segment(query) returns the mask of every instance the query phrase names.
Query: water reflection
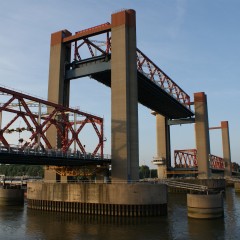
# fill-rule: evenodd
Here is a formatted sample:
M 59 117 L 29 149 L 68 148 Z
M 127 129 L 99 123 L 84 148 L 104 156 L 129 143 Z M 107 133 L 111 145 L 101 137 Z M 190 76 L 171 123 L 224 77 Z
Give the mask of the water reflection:
M 37 233 L 37 238 L 50 239 L 60 239 L 64 236 L 62 239 L 123 239 L 156 239 L 156 237 L 164 239 L 169 239 L 169 231 L 167 217 L 135 218 L 122 218 L 118 217 L 82 215 L 59 213 L 52 213 L 42 212 L 40 215 L 38 211 L 30 210 L 29 208 L 27 215 L 27 235 L 36 237 Z M 39 229 L 39 225 L 41 225 L 41 229 Z
M 21 239 L 21 236 L 25 236 L 23 234 L 25 230 L 25 215 L 24 206 L 12 206 L 6 205 L 8 206 L 0 206 L 0 239 L 8 240 L 9 239 Z
M 227 188 L 226 190 L 224 199 L 225 199 L 224 203 L 225 213 L 224 222 L 226 231 L 224 233 L 225 239 L 239 239 L 240 237 L 240 221 L 239 217 L 240 215 L 240 194 L 235 192 L 234 188 Z
M 28 240 L 37 239 L 45 239 L 49 240 L 62 239 L 66 240 L 85 239 L 90 240 L 94 239 L 101 240 L 123 240 L 133 239 L 139 240 L 146 239 L 151 240 L 162 239 L 166 240 L 179 239 L 203 240 L 222 239 L 239 239 L 240 233 L 240 222 L 239 218 L 240 210 L 240 194 L 236 194 L 234 190 L 230 188 L 226 190 L 224 197 L 224 218 L 208 220 L 199 219 L 192 219 L 187 217 L 186 194 L 169 194 L 168 216 L 158 217 L 152 217 L 132 218 L 122 217 L 96 216 L 49 212 L 43 212 L 29 209 L 25 206 L 14 207 L 12 206 L 0 207 L 0 239 L 13 240 L 24 239 Z
M 223 218 L 215 219 L 207 219 L 209 220 L 198 219 L 188 218 L 188 230 L 190 238 L 190 239 L 194 240 L 197 239 L 205 239 L 203 240 L 212 239 L 225 239 L 224 236 L 225 229 L 224 228 L 224 220 Z

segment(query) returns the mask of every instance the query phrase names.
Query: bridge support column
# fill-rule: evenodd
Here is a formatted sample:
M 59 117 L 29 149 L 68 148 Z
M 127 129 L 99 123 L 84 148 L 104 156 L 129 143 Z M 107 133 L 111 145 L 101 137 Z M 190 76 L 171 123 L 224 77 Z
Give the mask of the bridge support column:
M 66 62 L 70 63 L 71 51 L 71 44 L 67 45 L 62 43 L 63 38 L 72 35 L 69 31 L 65 30 L 51 34 L 50 57 L 49 71 L 48 92 L 48 100 L 53 102 L 67 106 L 69 105 L 69 97 L 70 81 L 64 81 L 65 74 L 65 66 Z M 47 132 L 47 137 L 49 141 L 52 146 L 60 148 L 61 144 L 60 139 L 57 139 L 57 133 L 56 128 L 50 127 Z M 51 172 L 47 173 L 45 169 L 45 176 L 51 179 L 56 179 L 56 173 Z
M 198 178 L 202 179 L 206 179 L 210 177 L 210 165 L 209 160 L 210 150 L 209 129 L 208 116 L 207 101 L 207 97 L 204 92 L 194 93 L 195 118 L 195 128 L 196 146 L 197 150 L 198 170 Z
M 156 115 L 156 130 L 157 150 L 157 157 L 155 158 L 154 159 L 153 163 L 157 165 L 158 178 L 162 179 L 167 178 L 167 168 L 171 166 L 171 158 L 170 139 L 170 127 L 167 122 L 167 118 L 157 113 L 153 114 Z
M 60 181 L 60 175 L 57 174 L 55 170 L 47 169 L 45 166 L 44 173 L 44 180 L 48 182 L 53 182 Z
M 134 10 L 127 10 L 125 11 L 119 12 L 112 15 L 112 28 L 111 32 L 112 44 L 111 49 L 112 53 L 111 60 L 111 106 L 112 118 L 111 122 L 112 126 L 112 181 L 139 180 L 139 164 L 138 129 L 138 96 L 137 77 L 136 54 L 136 19 Z
M 232 175 L 231 162 L 230 144 L 229 133 L 229 128 L 228 121 L 222 121 L 221 123 L 222 135 L 222 139 L 223 153 L 224 165 L 225 163 L 224 176 L 227 177 L 228 177 Z

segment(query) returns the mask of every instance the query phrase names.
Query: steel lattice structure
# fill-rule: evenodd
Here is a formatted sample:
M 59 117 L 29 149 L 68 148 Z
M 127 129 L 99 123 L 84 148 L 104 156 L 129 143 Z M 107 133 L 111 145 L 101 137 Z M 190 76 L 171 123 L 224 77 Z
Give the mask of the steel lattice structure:
M 196 168 L 197 166 L 197 160 L 196 156 L 197 150 L 195 149 L 189 149 L 187 150 L 175 150 L 174 153 L 174 164 L 176 168 Z
M 222 171 L 225 167 L 223 158 L 216 156 L 211 154 L 210 157 L 210 168 L 215 169 L 222 169 Z
M 190 149 L 186 150 L 175 150 L 174 153 L 174 159 L 175 167 L 178 168 L 194 168 L 198 167 L 197 150 L 195 149 Z M 209 158 L 210 164 L 210 168 L 213 169 L 224 170 L 225 167 L 223 158 L 210 154 Z
M 96 58 L 100 56 L 106 59 L 111 59 L 111 24 L 108 22 L 82 31 L 76 32 L 74 36 L 67 37 L 63 39 L 63 43 L 73 43 L 74 47 L 72 63 L 70 65 L 74 67 L 74 64 L 78 63 L 84 60 Z M 141 51 L 137 47 L 136 52 L 136 58 L 137 70 L 174 98 L 179 102 L 189 109 L 191 104 L 190 101 L 190 96 L 185 92 L 165 73 L 152 61 Z M 96 35 L 102 37 L 101 40 L 96 40 L 92 38 Z
M 80 139 L 80 133 L 87 124 L 91 124 L 97 137 L 97 145 L 92 153 L 94 157 L 97 153 L 103 156 L 103 145 L 104 141 L 103 130 L 103 118 L 86 113 L 77 109 L 74 109 L 57 104 L 28 95 L 5 88 L 0 87 L 0 95 L 3 95 L 5 102 L 0 104 L 0 121 L 1 125 L 0 134 L 0 141 L 5 147 L 9 147 L 11 143 L 8 140 L 10 133 L 17 132 L 19 133 L 24 132 L 28 132 L 28 140 L 18 139 L 22 149 L 37 147 L 44 151 L 46 149 L 52 149 L 60 145 L 61 150 L 65 152 L 69 151 L 71 146 L 74 145 L 74 151 L 78 151 L 82 153 L 86 153 L 85 148 Z M 58 139 L 55 146 L 52 146 L 45 133 L 51 128 L 57 129 Z M 27 126 L 14 129 L 13 126 L 19 119 Z M 42 113 L 42 108 L 46 108 L 46 112 Z

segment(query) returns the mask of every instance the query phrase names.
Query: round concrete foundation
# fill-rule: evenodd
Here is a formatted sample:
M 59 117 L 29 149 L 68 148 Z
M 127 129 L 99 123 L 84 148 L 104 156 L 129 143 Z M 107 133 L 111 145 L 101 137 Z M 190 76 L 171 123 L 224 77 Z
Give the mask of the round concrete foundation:
M 123 184 L 111 183 L 113 184 L 95 183 L 91 184 L 85 183 L 55 183 L 33 182 L 27 184 L 27 200 L 28 208 L 49 211 L 55 211 L 76 213 L 85 214 L 107 215 L 118 216 L 150 216 L 167 215 L 167 189 L 166 185 L 160 184 L 144 184 L 146 183 Z
M 235 192 L 239 192 L 240 194 L 240 182 L 235 182 L 234 184 Z
M 192 218 L 205 219 L 209 219 L 222 217 L 224 213 L 223 207 L 223 203 L 222 194 L 218 194 L 203 195 L 199 194 L 187 194 L 187 195 L 188 217 Z
M 16 205 L 23 204 L 24 202 L 24 190 L 22 189 L 8 189 L 0 188 L 0 205 Z

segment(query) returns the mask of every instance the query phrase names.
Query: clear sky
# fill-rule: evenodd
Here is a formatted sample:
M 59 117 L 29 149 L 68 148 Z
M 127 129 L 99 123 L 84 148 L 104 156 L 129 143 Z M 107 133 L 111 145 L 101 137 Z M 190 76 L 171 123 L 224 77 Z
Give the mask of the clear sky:
M 135 9 L 137 18 L 137 46 L 178 84 L 184 90 L 193 98 L 193 92 L 206 92 L 208 99 L 209 123 L 210 127 L 220 126 L 221 121 L 229 120 L 232 161 L 240 163 L 240 123 L 239 116 L 240 94 L 240 84 L 239 80 L 240 72 L 240 33 L 239 29 L 240 19 L 240 1 L 236 0 L 124 0 L 117 1 L 103 0 L 71 0 L 67 1 L 61 0 L 12 0 L 0 2 L 0 84 L 9 87 L 24 91 L 43 98 L 47 98 L 50 39 L 50 34 L 63 29 L 67 29 L 73 33 L 77 31 L 111 21 L 111 14 L 122 9 Z M 110 153 L 111 132 L 110 125 L 110 89 L 88 78 L 71 81 L 71 106 L 78 106 L 82 109 L 97 115 L 104 116 L 105 122 L 105 135 L 107 139 L 104 152 Z M 156 155 L 155 126 L 155 120 L 148 109 L 139 104 L 139 120 L 140 164 L 147 164 L 152 167 L 151 160 Z M 182 149 L 195 148 L 194 125 L 183 125 L 171 127 L 171 141 L 172 149 Z M 213 130 L 210 132 L 211 154 L 222 156 L 221 130 Z

